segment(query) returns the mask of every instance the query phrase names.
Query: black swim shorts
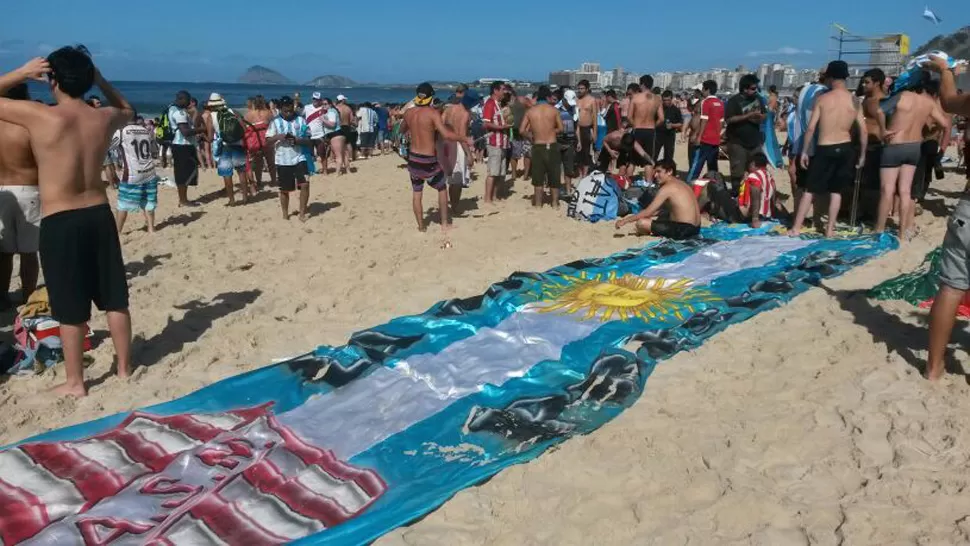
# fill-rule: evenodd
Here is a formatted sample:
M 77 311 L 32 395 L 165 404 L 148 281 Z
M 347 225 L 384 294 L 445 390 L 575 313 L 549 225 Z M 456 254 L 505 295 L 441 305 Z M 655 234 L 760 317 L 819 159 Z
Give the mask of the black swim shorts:
M 815 147 L 815 153 L 810 162 L 807 177 L 806 190 L 813 194 L 833 194 L 840 193 L 853 185 L 856 172 L 857 151 L 850 141 L 833 145 L 820 145 Z
M 652 161 L 656 162 L 656 133 L 655 129 L 644 129 L 634 129 L 632 134 L 633 134 L 635 141 L 639 143 L 643 149 L 650 157 Z
M 594 134 L 594 128 L 591 126 L 587 127 L 580 127 L 579 132 L 580 148 L 578 158 L 578 166 L 587 167 L 593 165 L 592 153 Z
M 195 146 L 189 145 L 172 145 L 171 150 L 173 163 L 174 181 L 177 186 L 197 186 L 198 182 L 198 158 Z
M 130 306 L 126 272 L 114 216 L 108 203 L 91 207 L 60 212 L 43 218 L 40 230 L 39 252 L 53 318 L 62 324 L 75 325 L 83 324 L 90 319 L 92 301 L 101 311 L 124 311 Z
M 682 240 L 692 238 L 698 235 L 700 231 L 699 226 L 691 224 L 667 220 L 655 219 L 651 224 L 650 230 L 652 235 L 669 238 L 675 240 Z
M 305 162 L 301 161 L 295 165 L 289 166 L 277 165 L 277 177 L 281 192 L 290 192 L 295 191 L 298 187 L 302 187 L 308 183 L 307 174 L 307 166 Z

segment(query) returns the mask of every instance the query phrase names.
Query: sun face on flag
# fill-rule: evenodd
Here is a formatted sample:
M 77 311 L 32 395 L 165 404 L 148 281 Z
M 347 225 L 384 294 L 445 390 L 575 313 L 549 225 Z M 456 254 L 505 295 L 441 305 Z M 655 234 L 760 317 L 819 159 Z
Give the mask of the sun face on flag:
M 543 286 L 539 298 L 539 312 L 548 313 L 560 311 L 566 314 L 584 313 L 581 318 L 587 320 L 598 316 L 605 322 L 617 317 L 623 321 L 636 317 L 642 319 L 665 319 L 671 315 L 683 321 L 683 310 L 693 314 L 695 304 L 718 299 L 707 290 L 691 289 L 692 281 L 688 279 L 673 280 L 662 278 L 649 278 L 632 275 L 618 276 L 613 272 L 605 276 L 601 274 L 590 277 L 584 272 L 577 276 L 564 276 L 558 281 Z

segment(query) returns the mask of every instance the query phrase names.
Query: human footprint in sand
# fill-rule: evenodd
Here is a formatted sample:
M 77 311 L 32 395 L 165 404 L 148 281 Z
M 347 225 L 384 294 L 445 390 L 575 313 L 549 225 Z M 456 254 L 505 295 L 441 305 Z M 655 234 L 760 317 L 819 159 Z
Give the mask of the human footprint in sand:
M 465 142 L 469 147 L 473 146 L 473 140 L 445 126 L 439 113 L 432 105 L 434 90 L 430 84 L 426 82 L 419 85 L 416 90 L 417 96 L 414 100 L 415 106 L 406 111 L 401 127 L 401 134 L 410 134 L 410 144 L 407 165 L 410 176 L 413 193 L 412 204 L 419 231 L 426 231 L 423 216 L 423 187 L 426 183 L 438 192 L 438 204 L 442 231 L 449 230 L 448 213 L 448 195 L 444 172 L 438 160 L 436 146 L 436 134 L 440 134 L 446 141 Z
M 117 355 L 118 375 L 126 379 L 130 374 L 131 323 L 128 308 L 128 286 L 116 225 L 100 175 L 101 165 L 113 133 L 123 127 L 134 115 L 133 109 L 115 88 L 104 80 L 84 46 L 60 48 L 45 59 L 34 59 L 18 69 L 0 77 L 0 95 L 29 79 L 48 81 L 57 106 L 50 107 L 31 101 L 0 100 L 0 119 L 27 128 L 39 169 L 41 206 L 40 255 L 53 318 L 59 322 L 65 360 L 66 383 L 54 388 L 54 393 L 85 397 L 82 362 L 84 340 L 92 302 L 107 313 L 109 328 Z M 99 87 L 109 107 L 93 109 L 82 100 L 93 84 Z

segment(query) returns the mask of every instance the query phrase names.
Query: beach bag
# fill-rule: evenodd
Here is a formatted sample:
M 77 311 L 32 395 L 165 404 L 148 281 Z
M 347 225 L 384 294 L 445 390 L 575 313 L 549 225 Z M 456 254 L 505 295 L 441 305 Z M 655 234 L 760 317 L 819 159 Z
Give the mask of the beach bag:
M 595 171 L 579 181 L 573 193 L 573 198 L 567 208 L 567 217 L 594 223 L 600 221 L 616 219 L 620 214 L 621 191 L 614 179 L 599 171 Z
M 167 110 L 161 114 L 159 124 L 156 130 L 158 140 L 163 141 L 170 141 L 174 139 L 174 131 L 171 125 L 168 110 Z
M 219 132 L 224 143 L 230 144 L 234 144 L 244 140 L 245 132 L 241 122 L 237 114 L 228 108 L 219 112 L 218 118 Z

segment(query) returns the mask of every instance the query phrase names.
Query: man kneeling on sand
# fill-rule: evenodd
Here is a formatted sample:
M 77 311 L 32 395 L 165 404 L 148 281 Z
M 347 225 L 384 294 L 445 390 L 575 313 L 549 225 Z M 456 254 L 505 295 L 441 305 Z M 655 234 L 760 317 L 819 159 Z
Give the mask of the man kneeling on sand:
M 661 187 L 647 208 L 635 215 L 618 220 L 615 225 L 617 230 L 627 224 L 635 222 L 637 235 L 653 235 L 678 240 L 689 239 L 699 234 L 701 215 L 696 198 L 690 186 L 676 177 L 676 163 L 671 160 L 663 160 L 656 164 L 656 179 Z M 665 203 L 669 209 L 669 219 L 661 219 L 657 217 Z
M 52 107 L 30 101 L 0 99 L 0 120 L 26 127 L 39 169 L 42 220 L 39 237 L 41 264 L 48 290 L 52 315 L 60 324 L 60 334 L 65 359 L 66 383 L 55 390 L 58 394 L 81 396 L 86 394 L 82 368 L 83 345 L 92 301 L 107 314 L 107 321 L 117 355 L 117 374 L 124 378 L 130 374 L 131 319 L 128 310 L 128 284 L 116 225 L 100 175 L 102 161 L 108 149 L 111 135 L 126 124 L 135 114 L 130 105 L 99 73 L 84 46 L 60 48 L 45 59 L 34 59 L 21 68 L 0 77 L 0 93 L 29 79 L 48 80 L 56 105 Z M 83 98 L 93 85 L 99 86 L 110 107 L 94 109 L 84 103 Z

